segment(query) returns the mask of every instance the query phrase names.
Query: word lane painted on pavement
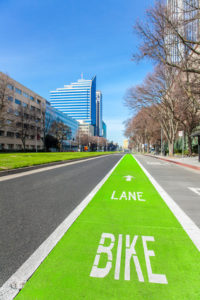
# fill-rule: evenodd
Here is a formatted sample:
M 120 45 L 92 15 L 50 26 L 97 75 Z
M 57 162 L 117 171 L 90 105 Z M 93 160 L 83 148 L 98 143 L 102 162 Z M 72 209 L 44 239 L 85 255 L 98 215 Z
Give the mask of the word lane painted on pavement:
M 131 200 L 144 202 L 146 201 L 143 196 L 143 192 L 127 192 L 123 191 L 120 193 L 116 191 L 113 191 L 111 196 L 111 200 L 129 200 L 129 201 Z
M 123 258 L 125 261 L 124 280 L 130 281 L 131 266 L 131 260 L 133 260 L 134 266 L 138 277 L 138 281 L 143 282 L 145 281 L 138 256 L 135 249 L 136 243 L 142 243 L 143 247 L 145 262 L 146 267 L 148 276 L 148 281 L 151 283 L 164 284 L 168 284 L 168 282 L 165 274 L 157 274 L 153 273 L 151 265 L 150 257 L 156 256 L 155 255 L 154 251 L 148 248 L 147 242 L 155 242 L 154 236 L 140 236 L 136 235 L 132 237 L 129 235 L 125 235 L 119 234 L 117 244 L 117 252 L 115 266 L 114 279 L 119 280 L 121 268 L 121 262 Z M 114 266 L 113 257 L 113 248 L 116 242 L 115 234 L 107 233 L 102 233 L 100 241 L 94 261 L 90 275 L 92 277 L 101 278 L 105 278 L 109 274 L 111 270 Z M 106 254 L 107 256 L 107 262 L 104 268 L 99 267 L 100 257 Z M 122 243 L 123 237 L 125 240 L 125 257 L 122 257 Z M 104 241 L 109 239 L 109 245 Z

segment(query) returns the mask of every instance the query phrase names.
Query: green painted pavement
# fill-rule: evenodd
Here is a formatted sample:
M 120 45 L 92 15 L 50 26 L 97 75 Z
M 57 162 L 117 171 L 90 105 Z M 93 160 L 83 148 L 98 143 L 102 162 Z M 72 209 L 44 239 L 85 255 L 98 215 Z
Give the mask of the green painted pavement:
M 57 245 L 37 270 L 15 299 L 138 299 L 177 299 L 200 299 L 200 254 L 190 239 L 137 163 L 131 155 L 126 155 L 103 186 Z M 134 176 L 131 181 L 126 181 L 126 175 Z

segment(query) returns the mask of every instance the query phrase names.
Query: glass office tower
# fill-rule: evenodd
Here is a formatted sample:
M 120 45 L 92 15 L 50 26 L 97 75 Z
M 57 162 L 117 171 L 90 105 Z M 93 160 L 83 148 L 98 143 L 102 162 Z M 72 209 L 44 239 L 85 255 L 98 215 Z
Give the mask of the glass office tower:
M 95 127 L 96 127 L 96 75 L 90 80 L 80 79 L 76 82 L 69 84 L 71 85 L 66 85 L 62 88 L 58 88 L 54 91 L 50 91 L 50 102 L 52 106 L 58 109 L 62 112 L 67 114 L 71 117 L 79 121 L 80 120 Z
M 102 136 L 102 95 L 101 91 L 97 91 L 96 94 L 96 135 L 98 136 Z

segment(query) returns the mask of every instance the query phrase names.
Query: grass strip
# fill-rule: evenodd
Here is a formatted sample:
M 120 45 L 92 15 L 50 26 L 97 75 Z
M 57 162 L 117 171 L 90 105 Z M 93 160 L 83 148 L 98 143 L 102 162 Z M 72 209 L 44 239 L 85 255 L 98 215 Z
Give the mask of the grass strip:
M 0 154 L 0 171 L 19 168 L 41 164 L 45 164 L 53 162 L 64 161 L 83 158 L 89 157 L 98 156 L 115 153 L 117 152 L 70 152 L 52 153 L 46 152 L 48 153 L 18 153 Z

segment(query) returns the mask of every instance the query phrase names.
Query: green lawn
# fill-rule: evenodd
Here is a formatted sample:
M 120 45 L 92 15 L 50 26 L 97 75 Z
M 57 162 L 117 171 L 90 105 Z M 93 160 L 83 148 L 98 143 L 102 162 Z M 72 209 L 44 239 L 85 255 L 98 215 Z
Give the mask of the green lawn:
M 156 190 L 132 156 L 127 154 L 86 208 L 36 271 L 16 298 L 18 300 L 33 300 L 80 299 L 97 300 L 106 299 L 161 300 L 196 300 L 200 299 L 200 254 L 188 236 Z M 133 176 L 133 180 L 129 181 L 124 180 L 127 175 Z M 129 197 L 129 191 L 135 198 Z
M 52 162 L 69 160 L 74 159 L 97 156 L 115 153 L 117 152 L 73 152 L 51 153 L 47 152 L 49 153 L 18 153 L 0 154 L 0 171 L 5 170 L 18 168 L 36 165 L 40 164 L 44 164 Z

